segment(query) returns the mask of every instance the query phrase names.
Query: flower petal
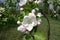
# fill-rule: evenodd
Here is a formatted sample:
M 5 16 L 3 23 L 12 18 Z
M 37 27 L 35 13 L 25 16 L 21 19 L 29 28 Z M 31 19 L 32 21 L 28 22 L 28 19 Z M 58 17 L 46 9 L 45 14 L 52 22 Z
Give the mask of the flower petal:
M 40 13 L 38 13 L 37 16 L 40 17 L 43 15 Z
M 27 2 L 27 0 L 20 0 L 20 1 L 19 5 L 22 6 L 26 4 Z
M 33 20 L 34 21 L 36 21 L 36 17 L 34 13 L 29 13 L 29 18 Z
M 22 24 L 28 24 L 29 17 L 28 16 L 24 16 L 24 18 Z
M 18 27 L 18 31 L 22 32 L 26 32 L 26 27 L 25 27 L 22 25 Z
M 31 31 L 33 29 L 33 25 L 29 24 L 27 28 L 25 28 L 29 31 Z
M 32 16 L 36 17 L 34 13 L 29 13 L 29 15 L 27 16 L 32 17 Z

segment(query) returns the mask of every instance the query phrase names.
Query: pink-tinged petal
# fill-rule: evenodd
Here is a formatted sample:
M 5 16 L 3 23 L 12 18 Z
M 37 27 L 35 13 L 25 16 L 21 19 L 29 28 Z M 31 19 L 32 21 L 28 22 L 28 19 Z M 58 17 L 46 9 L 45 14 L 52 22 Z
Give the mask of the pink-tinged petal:
M 38 25 L 42 24 L 38 21 L 37 24 Z
M 29 15 L 28 16 L 32 18 L 32 17 L 36 17 L 34 13 L 29 13 Z
M 26 32 L 26 27 L 25 27 L 22 25 L 18 27 L 18 31 L 22 32 Z

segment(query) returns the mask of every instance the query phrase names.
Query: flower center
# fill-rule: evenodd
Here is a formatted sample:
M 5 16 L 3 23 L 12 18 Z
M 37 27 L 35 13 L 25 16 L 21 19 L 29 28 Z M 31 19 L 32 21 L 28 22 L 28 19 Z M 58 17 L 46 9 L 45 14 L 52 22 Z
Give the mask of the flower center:
M 28 22 L 28 24 L 31 24 L 32 23 L 32 19 L 29 19 Z

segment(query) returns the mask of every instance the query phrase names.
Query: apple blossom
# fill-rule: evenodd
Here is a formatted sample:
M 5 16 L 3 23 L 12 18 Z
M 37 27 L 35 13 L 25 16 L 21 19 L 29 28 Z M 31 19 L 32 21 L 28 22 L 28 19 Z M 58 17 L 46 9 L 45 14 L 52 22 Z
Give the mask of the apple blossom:
M 0 14 L 0 18 L 2 15 L 3 14 Z
M 49 8 L 50 10 L 54 10 L 54 6 L 51 2 L 49 5 Z
M 4 12 L 5 10 L 4 11 L 5 8 L 0 7 L 0 12 Z
M 48 4 L 52 2 L 49 0 L 47 2 Z
M 55 13 L 56 13 L 56 11 L 52 11 Z
M 24 16 L 22 23 L 22 25 L 18 27 L 18 30 L 22 32 L 25 32 L 26 34 L 26 31 L 30 31 L 28 32 L 32 31 L 32 29 L 36 26 L 41 24 L 41 19 L 37 19 L 35 14 L 33 13 L 29 13 L 28 15 Z M 39 16 L 40 16 L 40 15 L 39 14 Z
M 56 17 L 56 15 L 53 16 Z
M 20 1 L 19 5 L 22 6 L 26 4 L 27 2 L 27 0 L 20 0 Z
M 36 16 L 34 14 L 30 13 L 29 14 L 28 16 L 24 16 L 23 23 L 25 26 L 27 23 L 27 30 L 30 31 L 34 28 L 33 27 L 37 25 L 37 23 Z

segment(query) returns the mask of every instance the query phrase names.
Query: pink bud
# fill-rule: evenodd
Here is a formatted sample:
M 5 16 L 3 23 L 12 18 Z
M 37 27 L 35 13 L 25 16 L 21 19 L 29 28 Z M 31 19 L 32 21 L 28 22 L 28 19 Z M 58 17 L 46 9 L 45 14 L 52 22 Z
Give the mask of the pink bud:
M 38 21 L 37 24 L 38 25 L 42 24 Z

